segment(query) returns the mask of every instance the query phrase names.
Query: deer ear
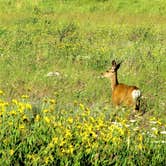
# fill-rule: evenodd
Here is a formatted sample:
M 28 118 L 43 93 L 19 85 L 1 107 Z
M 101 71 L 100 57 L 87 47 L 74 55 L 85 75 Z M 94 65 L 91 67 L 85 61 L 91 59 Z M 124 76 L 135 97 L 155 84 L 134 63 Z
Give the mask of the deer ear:
M 116 61 L 114 59 L 112 62 L 112 66 L 116 66 Z
M 116 67 L 117 71 L 119 69 L 122 62 L 121 62 L 117 64 Z

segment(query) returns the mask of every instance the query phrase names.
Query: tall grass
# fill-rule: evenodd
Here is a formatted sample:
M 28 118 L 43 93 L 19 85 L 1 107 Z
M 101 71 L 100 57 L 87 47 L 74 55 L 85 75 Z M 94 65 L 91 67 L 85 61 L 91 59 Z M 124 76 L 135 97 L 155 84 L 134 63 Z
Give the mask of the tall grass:
M 0 155 L 4 157 L 1 162 L 7 164 L 23 162 L 28 165 L 43 164 L 47 165 L 55 163 L 71 165 L 72 162 L 83 164 L 82 162 L 95 165 L 104 165 L 113 164 L 122 165 L 122 163 L 139 165 L 143 164 L 148 165 L 151 161 L 151 165 L 162 164 L 166 161 L 161 154 L 165 154 L 164 144 L 165 135 L 160 133 L 165 130 L 166 73 L 165 50 L 166 37 L 165 23 L 165 9 L 164 5 L 165 1 L 129 1 L 99 1 L 95 0 L 91 1 L 43 1 L 37 0 L 33 1 L 29 0 L 21 1 L 8 0 L 6 1 L 0 0 L 0 88 L 5 92 L 5 96 L 1 95 L 0 106 L 1 113 L 0 122 L 3 146 L 1 143 Z M 136 119 L 136 125 L 126 128 L 132 117 L 130 108 L 120 108 L 117 110 L 112 107 L 111 100 L 111 90 L 109 81 L 100 77 L 101 73 L 109 68 L 113 59 L 119 61 L 123 61 L 119 74 L 119 81 L 124 83 L 138 86 L 142 91 L 146 105 L 142 104 L 146 109 L 146 114 L 138 119 Z M 65 134 L 66 129 L 70 129 L 72 136 L 65 148 L 69 148 L 69 144 L 74 146 L 72 154 L 65 157 L 58 144 L 49 152 L 44 152 L 51 141 L 53 136 L 57 134 L 57 139 L 66 139 Z M 78 135 L 83 134 L 87 134 L 86 125 L 94 125 L 93 131 L 97 136 L 97 140 L 93 141 L 90 136 L 85 140 L 101 148 L 94 147 L 87 152 L 88 148 L 81 144 Z M 118 122 L 123 127 L 115 126 L 111 131 L 115 139 L 119 139 L 120 144 L 114 146 L 110 137 L 104 144 L 104 136 L 108 138 L 107 131 L 114 122 Z M 140 150 L 133 147 L 139 142 L 136 132 L 132 132 L 132 129 L 138 127 L 141 135 L 145 141 L 145 147 Z M 56 106 L 49 111 L 41 112 L 48 109 L 50 103 L 42 102 L 43 98 L 51 98 L 56 99 Z M 61 123 L 64 133 L 59 133 L 51 127 L 56 121 Z M 29 95 L 28 103 L 31 105 L 27 110 L 25 103 L 19 104 L 20 99 L 22 95 Z M 47 77 L 47 73 L 56 71 L 60 75 L 52 77 Z M 82 115 L 81 110 L 86 112 L 85 107 L 90 109 L 90 115 Z M 101 119 L 103 123 L 104 127 L 97 129 L 96 128 Z M 85 132 L 79 133 L 78 127 L 82 124 Z M 131 142 L 131 147 L 128 147 L 126 142 L 130 136 Z M 38 114 L 41 116 L 41 121 L 34 121 Z M 121 137 L 117 131 L 121 130 L 126 133 Z M 10 137 L 6 144 L 7 132 L 10 133 Z M 42 157 L 49 157 L 54 156 L 46 160 L 42 161 Z M 104 130 L 103 137 L 97 132 Z M 41 140 L 38 146 L 38 136 L 40 136 Z M 68 123 L 66 120 L 69 116 L 74 122 L 70 119 Z M 32 157 L 38 157 L 33 163 Z M 141 162 L 138 153 L 143 159 Z M 24 110 L 21 114 L 20 107 Z M 98 118 L 94 122 L 92 118 Z M 149 133 L 154 132 L 152 137 Z M 124 145 L 120 148 L 119 149 L 119 145 Z
M 97 109 L 97 107 L 90 109 L 81 103 L 74 101 L 72 109 L 59 109 L 57 101 L 54 99 L 45 98 L 40 104 L 40 108 L 36 109 L 29 102 L 28 95 L 23 95 L 19 100 L 13 99 L 10 103 L 5 101 L 3 92 L 1 90 L 1 99 L 0 103 L 1 113 L 1 144 L 0 155 L 1 153 L 0 163 L 4 165 L 113 165 L 159 165 L 165 165 L 165 135 L 166 133 L 164 123 L 160 119 L 153 117 L 149 117 L 146 119 L 140 116 L 135 119 L 128 120 L 129 111 L 125 110 L 126 111 L 119 110 L 121 114 L 117 114 L 113 109 L 102 108 L 102 111 Z

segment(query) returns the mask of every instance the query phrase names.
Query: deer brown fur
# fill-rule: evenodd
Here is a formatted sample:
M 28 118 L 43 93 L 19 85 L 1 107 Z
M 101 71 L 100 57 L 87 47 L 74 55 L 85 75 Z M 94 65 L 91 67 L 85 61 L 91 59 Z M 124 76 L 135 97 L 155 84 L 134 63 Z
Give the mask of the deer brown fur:
M 112 101 L 115 106 L 122 105 L 129 106 L 133 106 L 134 108 L 134 110 L 139 110 L 140 104 L 140 99 L 141 93 L 138 87 L 134 86 L 131 86 L 123 84 L 118 82 L 118 79 L 117 72 L 120 67 L 121 63 L 118 64 L 117 65 L 115 60 L 113 60 L 111 69 L 107 70 L 104 74 L 103 72 L 103 76 L 110 79 L 111 81 L 112 97 Z

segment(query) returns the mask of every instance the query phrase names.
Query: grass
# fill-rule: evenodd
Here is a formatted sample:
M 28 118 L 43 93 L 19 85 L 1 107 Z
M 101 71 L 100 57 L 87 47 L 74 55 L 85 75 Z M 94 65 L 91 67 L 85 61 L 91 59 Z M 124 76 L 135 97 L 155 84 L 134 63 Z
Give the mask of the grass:
M 166 13 L 164 5 L 165 1 L 120 1 L 72 1 L 42 1 L 38 0 L 34 1 L 28 0 L 22 1 L 0 0 L 0 87 L 1 91 L 0 108 L 1 143 L 0 154 L 1 158 L 0 163 L 7 165 L 13 164 L 38 165 L 49 165 L 53 164 L 66 165 L 73 163 L 76 165 L 108 165 L 112 164 L 117 165 L 162 165 L 166 162 L 163 157 L 165 153 L 165 135 L 161 133 L 165 132 L 165 127 L 166 74 L 165 70 L 166 66 L 165 57 L 166 52 L 165 47 L 166 40 L 165 19 Z M 138 86 L 142 90 L 146 106 L 146 113 L 140 117 L 132 119 L 131 110 L 128 108 L 115 110 L 111 103 L 111 89 L 109 80 L 100 78 L 102 72 L 106 71 L 110 66 L 113 59 L 123 62 L 118 74 L 120 82 Z M 60 76 L 46 77 L 47 73 L 58 71 Z M 55 140 L 54 145 L 50 146 L 52 139 Z M 64 141 L 66 141 L 65 145 L 61 147 L 60 144 Z M 70 139 L 67 138 L 66 134 L 71 135 Z M 83 135 L 90 135 L 84 139 Z M 30 96 L 25 100 L 25 95 Z M 119 141 L 119 144 L 114 144 L 114 142 Z M 78 128 L 82 125 L 82 131 Z M 60 124 L 59 128 L 54 126 Z M 139 148 L 134 147 L 139 144 Z M 51 102 L 55 100 L 56 104 Z M 87 126 L 91 126 L 90 130 Z
M 129 119 L 130 114 L 130 110 L 121 110 L 121 108 L 117 114 L 117 111 L 107 107 L 100 109 L 96 107 L 92 109 L 89 108 L 83 104 L 76 101 L 72 103 L 72 109 L 59 109 L 58 102 L 54 99 L 46 98 L 42 100 L 36 109 L 29 101 L 29 97 L 26 95 L 22 95 L 19 100 L 13 99 L 9 102 L 5 101 L 4 93 L 1 90 L 1 99 L 0 103 L 1 113 L 1 148 L 0 152 L 1 156 L 0 162 L 5 165 L 15 164 L 16 165 L 70 165 L 118 165 L 159 165 L 157 164 L 164 165 L 165 161 L 165 123 L 158 118 L 152 117 L 146 117 L 138 116 L 134 119 Z

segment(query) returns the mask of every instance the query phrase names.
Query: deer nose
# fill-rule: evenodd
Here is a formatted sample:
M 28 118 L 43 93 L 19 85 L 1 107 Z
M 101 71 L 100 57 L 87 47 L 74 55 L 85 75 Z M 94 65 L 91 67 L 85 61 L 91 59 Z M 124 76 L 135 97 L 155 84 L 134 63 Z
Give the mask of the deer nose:
M 104 78 L 104 73 L 103 72 L 100 74 L 101 75 L 97 77 L 99 78 Z

